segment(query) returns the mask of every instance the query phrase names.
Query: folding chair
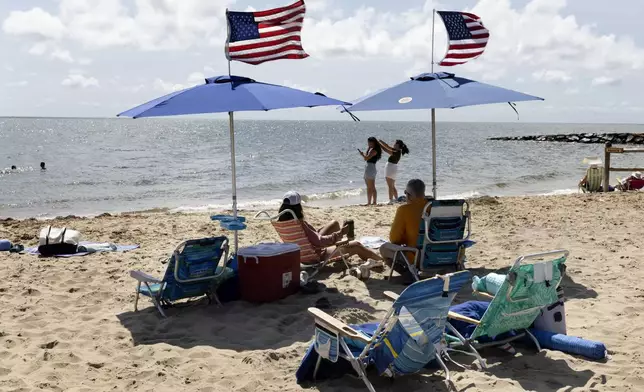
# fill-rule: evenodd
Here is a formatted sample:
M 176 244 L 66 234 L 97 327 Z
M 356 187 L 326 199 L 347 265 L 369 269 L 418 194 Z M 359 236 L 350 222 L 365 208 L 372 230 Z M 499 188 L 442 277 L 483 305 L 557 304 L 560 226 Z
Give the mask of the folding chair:
M 433 200 L 427 203 L 424 208 L 419 230 L 418 241 L 416 247 L 390 245 L 395 252 L 393 263 L 399 263 L 410 270 L 416 280 L 420 280 L 420 273 L 425 272 L 433 268 L 445 266 L 454 266 L 456 271 L 464 269 L 465 260 L 465 249 L 473 244 L 469 239 L 471 232 L 471 215 L 468 202 L 461 200 Z M 407 253 L 414 253 L 413 264 L 408 258 Z M 393 264 L 389 275 L 393 275 Z
M 358 326 L 350 326 L 316 308 L 308 308 L 309 313 L 315 317 L 315 340 L 313 348 L 307 355 L 315 354 L 318 358 L 304 358 L 316 362 L 312 377 L 314 381 L 323 361 L 334 363 L 340 360 L 347 361 L 362 380 L 371 392 L 376 392 L 366 373 L 367 366 L 374 365 L 380 375 L 393 378 L 418 372 L 435 358 L 446 374 L 446 382 L 450 382 L 450 375 L 443 359 L 449 360 L 444 339 L 444 333 L 449 307 L 458 291 L 470 280 L 470 274 L 467 270 L 417 282 L 407 287 L 400 295 L 390 292 L 384 292 L 393 302 L 392 307 L 374 330 L 369 331 L 368 325 Z M 298 370 L 300 381 L 306 377 L 303 371 Z
M 220 306 L 221 304 L 216 294 L 217 287 L 234 274 L 231 268 L 219 265 L 221 259 L 228 260 L 229 247 L 227 236 L 189 240 L 179 244 L 169 258 L 167 268 L 163 279 L 159 279 L 137 270 L 130 271 L 130 276 L 138 281 L 134 306 L 136 312 L 140 294 L 149 297 L 162 316 L 166 317 L 163 307 L 171 306 L 173 302 L 184 299 L 207 296 L 209 303 L 213 297 Z
M 316 248 L 312 245 L 307 236 L 302 223 L 296 216 L 292 210 L 287 209 L 272 217 L 265 211 L 261 211 L 255 215 L 255 219 L 269 220 L 284 243 L 292 243 L 297 244 L 300 248 L 300 261 L 302 269 L 313 269 L 313 272 L 308 274 L 309 279 L 314 276 L 329 263 L 342 260 L 347 270 L 349 270 L 348 256 L 343 252 L 343 247 L 349 244 L 348 240 L 341 241 L 334 244 L 335 248 L 333 252 L 323 252 L 325 249 Z M 279 218 L 286 214 L 290 214 L 292 219 L 285 221 L 280 221 Z
M 448 319 L 477 325 L 471 336 L 465 337 L 452 325 L 448 323 L 447 328 L 453 335 L 448 337 L 449 345 L 452 350 L 465 346 L 470 352 L 461 352 L 481 358 L 475 349 L 497 345 L 503 345 L 527 335 L 534 343 L 539 351 L 541 349 L 537 339 L 528 331 L 543 308 L 558 301 L 557 289 L 561 282 L 565 272 L 565 262 L 570 252 L 563 250 L 558 250 L 528 255 L 519 257 L 509 270 L 503 283 L 495 295 L 478 292 L 474 293 L 492 300 L 480 321 L 449 311 Z M 511 332 L 516 335 L 500 340 L 492 340 L 496 337 Z M 524 264 L 529 260 L 539 260 L 535 263 Z

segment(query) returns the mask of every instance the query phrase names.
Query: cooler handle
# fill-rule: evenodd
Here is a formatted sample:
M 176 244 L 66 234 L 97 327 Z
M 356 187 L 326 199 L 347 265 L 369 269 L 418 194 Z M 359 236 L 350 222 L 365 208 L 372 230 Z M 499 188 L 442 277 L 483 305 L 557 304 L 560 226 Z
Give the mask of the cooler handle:
M 241 256 L 244 257 L 244 263 L 246 263 L 246 260 L 249 258 L 254 258 L 256 262 L 256 264 L 259 264 L 259 258 L 256 256 Z

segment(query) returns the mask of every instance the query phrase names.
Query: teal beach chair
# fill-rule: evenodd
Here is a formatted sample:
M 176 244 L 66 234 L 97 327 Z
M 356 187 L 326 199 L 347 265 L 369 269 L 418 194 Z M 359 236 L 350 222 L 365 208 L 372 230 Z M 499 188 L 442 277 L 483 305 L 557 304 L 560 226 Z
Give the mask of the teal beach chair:
M 366 324 L 362 326 L 350 326 L 316 308 L 309 308 L 309 312 L 315 319 L 315 341 L 306 356 L 297 374 L 298 382 L 311 378 L 315 381 L 319 369 L 323 361 L 328 362 L 348 361 L 353 369 L 371 392 L 376 391 L 366 375 L 366 368 L 373 365 L 381 375 L 393 378 L 418 372 L 435 359 L 446 373 L 446 381 L 450 380 L 449 372 L 443 360 L 448 359 L 444 337 L 444 331 L 450 306 L 456 294 L 470 280 L 470 274 L 467 270 L 417 282 L 409 286 L 399 295 L 385 291 L 385 295 L 394 301 L 391 308 L 379 324 Z M 305 364 L 315 362 L 311 377 Z
M 558 250 L 549 252 L 522 256 L 517 259 L 508 272 L 505 279 L 494 296 L 484 293 L 474 292 L 484 297 L 491 299 L 489 306 L 480 320 L 475 320 L 453 312 L 449 312 L 449 319 L 477 325 L 470 337 L 464 337 L 448 322 L 447 327 L 450 332 L 448 339 L 450 349 L 457 351 L 465 345 L 469 352 L 460 351 L 481 358 L 475 349 L 495 345 L 502 345 L 528 335 L 539 351 L 541 349 L 537 339 L 528 331 L 544 307 L 548 306 L 558 301 L 557 289 L 561 282 L 565 272 L 565 262 L 569 254 L 567 250 Z M 496 337 L 511 332 L 515 334 L 503 340 L 491 340 Z M 525 264 L 529 260 L 538 260 L 534 263 Z
M 420 225 L 418 239 L 416 246 L 391 246 L 395 251 L 393 262 L 401 264 L 410 270 L 416 280 L 420 280 L 420 274 L 437 267 L 452 266 L 457 270 L 464 270 L 465 258 L 465 249 L 473 243 L 469 238 L 471 234 L 471 216 L 469 205 L 465 200 L 433 200 L 427 203 L 423 211 L 423 215 Z M 407 257 L 406 253 L 414 253 L 413 264 Z M 393 265 L 390 274 L 390 279 L 393 272 Z
M 131 271 L 130 276 L 138 281 L 134 306 L 136 312 L 140 294 L 149 297 L 162 316 L 166 317 L 163 306 L 170 306 L 173 302 L 184 299 L 207 296 L 209 302 L 214 298 L 217 303 L 221 305 L 216 293 L 216 287 L 233 275 L 233 270 L 223 265 L 219 265 L 223 255 L 224 263 L 228 258 L 229 249 L 228 240 L 225 236 L 217 237 L 198 239 L 185 241 L 179 244 L 169 259 L 164 278 L 160 280 L 140 271 Z

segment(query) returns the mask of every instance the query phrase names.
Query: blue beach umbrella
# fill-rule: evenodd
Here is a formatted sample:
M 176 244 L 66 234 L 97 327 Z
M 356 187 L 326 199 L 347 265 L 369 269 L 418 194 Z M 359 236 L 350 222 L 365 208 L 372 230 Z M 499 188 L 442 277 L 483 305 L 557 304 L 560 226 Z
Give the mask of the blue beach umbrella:
M 235 250 L 237 250 L 237 231 L 245 228 L 242 218 L 237 216 L 236 172 L 235 157 L 234 126 L 234 112 L 241 111 L 266 111 L 276 109 L 324 106 L 350 105 L 349 103 L 327 97 L 319 93 L 312 93 L 283 86 L 259 82 L 246 77 L 225 75 L 206 79 L 204 84 L 178 91 L 153 100 L 126 111 L 117 115 L 135 118 L 228 112 L 229 116 L 229 129 L 231 149 L 232 183 L 232 196 L 233 214 L 232 218 L 219 217 L 222 221 L 222 226 L 235 231 Z
M 436 137 L 435 108 L 448 108 L 452 109 L 460 107 L 497 103 L 509 103 L 514 108 L 512 102 L 539 100 L 544 98 L 529 95 L 456 76 L 453 73 L 424 73 L 411 78 L 407 81 L 374 94 L 361 98 L 354 102 L 349 112 L 364 111 L 401 110 L 420 109 L 431 109 L 432 117 L 432 154 L 433 176 L 433 195 L 436 199 Z

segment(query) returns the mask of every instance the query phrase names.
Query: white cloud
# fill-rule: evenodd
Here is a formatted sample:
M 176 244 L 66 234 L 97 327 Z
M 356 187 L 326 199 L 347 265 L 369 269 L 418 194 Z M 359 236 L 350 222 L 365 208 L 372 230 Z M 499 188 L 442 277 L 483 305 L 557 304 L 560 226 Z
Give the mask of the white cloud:
M 12 11 L 3 23 L 2 27 L 4 32 L 15 35 L 25 35 L 48 40 L 60 40 L 65 34 L 65 27 L 60 18 L 49 13 L 38 7 L 25 11 Z
M 50 55 L 51 58 L 59 60 L 65 62 L 69 63 L 73 63 L 75 61 L 74 60 L 70 52 L 66 50 L 58 49 L 54 49 Z
M 319 92 L 323 94 L 327 94 L 327 90 L 323 88 L 318 88 L 306 85 L 302 85 L 297 83 L 294 83 L 289 80 L 284 80 L 282 84 L 284 86 L 309 92 L 314 93 Z
M 212 42 L 221 43 L 226 31 L 226 27 L 223 21 L 226 7 L 234 0 L 203 1 L 199 0 L 137 0 L 132 8 L 127 6 L 131 3 L 124 0 L 61 0 L 57 12 L 52 14 L 37 7 L 25 12 L 17 11 L 10 13 L 3 23 L 3 29 L 7 34 L 36 36 L 45 41 L 59 41 L 66 39 L 82 44 L 86 48 L 98 49 L 109 47 L 136 47 L 144 50 L 183 49 L 194 45 Z
M 185 88 L 182 84 L 168 82 L 163 80 L 159 78 L 156 78 L 153 84 L 153 87 L 157 90 L 168 93 L 181 90 Z
M 568 88 L 563 92 L 567 95 L 575 95 L 580 93 L 578 92 L 580 92 L 578 88 Z
M 566 83 L 572 80 L 572 78 L 569 73 L 564 71 L 558 70 L 539 70 L 541 71 L 536 71 L 532 73 L 532 78 L 539 81 L 550 82 L 557 82 Z
M 174 83 L 163 80 L 159 78 L 155 79 L 153 86 L 155 89 L 164 92 L 172 92 L 177 91 L 200 84 L 205 83 L 205 75 L 200 72 L 192 72 L 187 78 L 185 83 Z
M 89 58 L 79 58 L 77 62 L 79 65 L 83 65 L 83 66 L 92 64 L 93 62 L 93 60 Z
M 24 87 L 28 85 L 29 84 L 28 81 L 24 80 L 23 81 L 19 81 L 11 82 L 6 83 L 6 86 L 9 87 Z
M 596 86 L 615 86 L 621 84 L 622 79 L 606 76 L 600 76 L 592 79 L 591 84 L 591 85 Z
M 99 82 L 96 78 L 92 77 L 87 77 L 80 73 L 76 73 L 72 72 L 61 83 L 62 86 L 74 88 L 82 88 L 95 87 L 99 87 Z

